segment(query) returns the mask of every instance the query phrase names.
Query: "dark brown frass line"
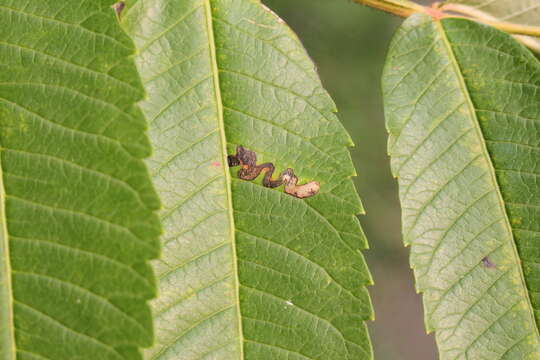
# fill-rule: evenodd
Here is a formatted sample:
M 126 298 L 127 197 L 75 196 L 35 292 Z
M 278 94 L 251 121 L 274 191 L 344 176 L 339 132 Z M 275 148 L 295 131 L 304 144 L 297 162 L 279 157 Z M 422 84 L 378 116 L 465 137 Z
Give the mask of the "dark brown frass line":
M 236 155 L 228 155 L 228 163 L 229 167 L 241 166 L 237 174 L 240 179 L 251 181 L 257 178 L 261 172 L 265 172 L 262 183 L 264 187 L 273 188 L 285 184 L 285 193 L 300 198 L 306 198 L 317 194 L 320 189 L 320 184 L 314 181 L 301 185 L 297 185 L 298 178 L 294 173 L 293 169 L 289 168 L 283 171 L 276 180 L 271 178 L 275 170 L 274 164 L 269 162 L 257 165 L 257 158 L 256 153 L 240 145 L 236 147 Z

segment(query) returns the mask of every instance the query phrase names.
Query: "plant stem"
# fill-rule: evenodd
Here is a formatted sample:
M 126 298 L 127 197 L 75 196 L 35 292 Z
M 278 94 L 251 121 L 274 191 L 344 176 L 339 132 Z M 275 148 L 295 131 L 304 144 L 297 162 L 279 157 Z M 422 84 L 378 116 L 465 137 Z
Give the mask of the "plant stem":
M 493 21 L 477 19 L 467 17 L 453 16 L 444 16 L 447 17 L 456 17 L 465 18 L 478 21 L 494 27 L 498 29 L 506 32 L 512 34 L 528 35 L 531 36 L 540 37 L 540 27 L 524 25 L 513 23 L 497 21 Z
M 500 21 L 488 16 L 479 16 L 476 11 L 471 11 L 469 7 L 464 6 L 457 4 L 444 4 L 437 7 L 436 3 L 431 7 L 423 6 L 407 0 L 353 0 L 354 2 L 368 6 L 403 17 L 408 17 L 415 13 L 423 13 L 431 16 L 438 20 L 444 18 L 463 18 L 480 22 L 494 27 L 508 33 L 540 37 L 540 27 L 524 25 Z M 464 15 L 455 15 L 444 12 L 445 10 L 463 14 Z
M 534 36 L 540 36 L 540 27 L 530 26 L 513 23 L 499 21 L 494 17 L 479 10 L 466 5 L 449 3 L 447 4 L 442 4 L 438 9 L 441 11 L 450 11 L 456 13 L 466 15 L 464 16 L 453 16 L 449 14 L 444 17 L 464 17 L 469 19 L 473 19 L 492 26 L 509 33 Z
M 375 8 L 395 15 L 403 17 L 407 17 L 413 14 L 418 12 L 422 12 L 423 6 L 407 0 L 353 0 L 354 2 Z

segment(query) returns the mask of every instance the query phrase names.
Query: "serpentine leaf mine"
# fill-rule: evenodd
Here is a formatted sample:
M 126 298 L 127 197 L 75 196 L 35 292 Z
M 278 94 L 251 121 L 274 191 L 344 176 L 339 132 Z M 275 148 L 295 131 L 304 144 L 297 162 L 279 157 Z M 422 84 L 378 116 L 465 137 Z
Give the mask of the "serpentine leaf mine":
M 265 172 L 262 183 L 264 187 L 275 188 L 285 184 L 285 193 L 300 198 L 305 198 L 313 196 L 319 192 L 320 188 L 319 182 L 314 181 L 301 185 L 297 185 L 298 177 L 294 174 L 294 170 L 289 168 L 280 173 L 279 177 L 275 180 L 271 178 L 275 170 L 275 166 L 269 162 L 257 165 L 257 157 L 255 152 L 247 149 L 240 145 L 236 149 L 236 155 L 228 155 L 228 165 L 231 167 L 241 166 L 237 174 L 240 179 L 251 181 L 258 177 L 261 172 Z

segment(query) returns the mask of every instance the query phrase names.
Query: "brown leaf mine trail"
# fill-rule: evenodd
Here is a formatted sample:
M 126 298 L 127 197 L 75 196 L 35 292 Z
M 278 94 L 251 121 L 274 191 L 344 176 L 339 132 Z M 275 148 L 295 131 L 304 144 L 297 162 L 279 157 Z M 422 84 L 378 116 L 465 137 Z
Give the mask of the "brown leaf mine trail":
M 261 172 L 265 172 L 262 183 L 264 187 L 275 188 L 285 184 L 285 193 L 300 198 L 305 198 L 313 196 L 319 192 L 320 188 L 319 182 L 314 181 L 301 185 L 297 185 L 298 178 L 294 173 L 294 169 L 288 168 L 280 173 L 279 177 L 274 180 L 272 176 L 275 170 L 275 166 L 269 162 L 257 165 L 257 157 L 255 152 L 247 149 L 240 145 L 236 147 L 236 155 L 228 155 L 228 165 L 231 167 L 241 166 L 237 174 L 240 179 L 251 181 L 257 178 Z

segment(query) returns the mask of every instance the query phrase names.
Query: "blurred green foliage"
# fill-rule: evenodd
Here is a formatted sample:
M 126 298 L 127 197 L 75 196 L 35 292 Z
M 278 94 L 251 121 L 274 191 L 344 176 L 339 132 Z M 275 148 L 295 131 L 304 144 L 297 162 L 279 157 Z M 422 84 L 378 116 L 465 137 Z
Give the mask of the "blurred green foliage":
M 433 336 L 425 334 L 420 296 L 415 293 L 412 274 L 408 264 L 408 250 L 403 247 L 400 228 L 400 215 L 396 181 L 391 177 L 386 147 L 387 134 L 384 125 L 380 84 L 380 78 L 388 45 L 393 32 L 400 23 L 400 19 L 353 3 L 347 0 L 326 1 L 322 0 L 264 0 L 265 4 L 273 10 L 294 29 L 317 66 L 320 77 L 336 103 L 339 111 L 338 116 L 351 135 L 356 146 L 350 151 L 358 173 L 355 181 L 367 213 L 360 218 L 371 247 L 365 254 L 376 283 L 370 290 L 376 313 L 376 321 L 369 323 L 376 360 L 432 360 L 437 358 Z

